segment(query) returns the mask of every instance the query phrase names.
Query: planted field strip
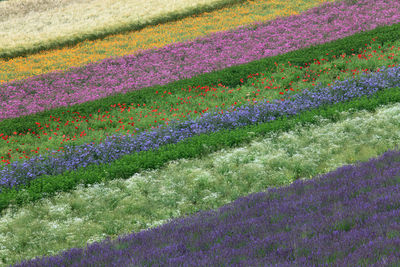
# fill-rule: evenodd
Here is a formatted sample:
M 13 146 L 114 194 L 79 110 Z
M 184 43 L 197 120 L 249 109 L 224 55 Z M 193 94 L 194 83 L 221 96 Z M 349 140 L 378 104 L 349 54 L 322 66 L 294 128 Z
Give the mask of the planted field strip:
M 76 29 L 70 35 L 42 42 L 35 48 L 21 47 L 5 51 L 10 57 L 40 51 L 44 53 L 28 55 L 26 65 L 19 65 L 20 59 L 4 61 L 9 63 L 0 85 L 0 155 L 3 164 L 0 168 L 0 264 L 16 264 L 20 266 L 62 266 L 195 265 L 333 265 L 344 266 L 373 265 L 400 265 L 399 191 L 400 97 L 400 6 L 398 1 L 344 0 L 315 6 L 318 1 L 302 1 L 315 8 L 293 16 L 295 3 L 289 3 L 279 12 L 279 1 L 209 1 L 209 5 L 173 14 L 156 6 L 150 13 L 160 11 L 159 16 L 139 24 L 129 24 L 128 19 L 115 28 L 116 20 L 124 21 L 123 12 L 114 20 L 107 20 L 100 31 L 87 24 L 88 36 Z M 58 10 L 68 25 L 74 19 L 73 10 L 89 3 L 43 0 L 35 5 L 29 0 L 16 0 L 12 3 L 0 2 L 0 12 L 8 10 L 15 15 L 2 17 L 5 21 Z M 218 21 L 227 27 L 215 32 L 216 19 L 197 27 L 192 35 L 180 34 L 190 31 L 192 23 L 225 16 L 234 10 L 248 13 L 246 18 Z M 123 32 L 130 27 L 138 33 L 165 31 L 156 38 L 144 38 L 142 49 L 136 43 L 129 45 L 133 32 L 97 39 L 111 33 Z M 105 3 L 100 1 L 78 14 L 83 18 L 94 10 L 101 19 L 125 5 L 124 1 L 114 2 L 109 11 L 104 9 Z M 258 14 L 274 19 L 246 25 L 245 19 Z M 53 51 L 43 49 L 77 43 L 87 37 L 97 40 Z M 39 65 L 63 50 L 64 59 L 57 58 L 42 69 Z M 181 37 L 160 42 L 154 39 L 179 32 Z M 277 5 L 273 12 L 251 10 L 270 5 Z M 115 40 L 107 53 L 98 48 Z M 65 63 L 74 51 L 80 51 L 71 63 Z M 36 66 L 34 70 L 24 71 L 19 66 Z M 95 55 L 83 61 L 84 53 Z M 167 32 L 172 24 L 178 29 Z M 199 14 L 208 9 L 212 14 Z
M 223 8 L 215 11 L 211 10 L 207 13 L 202 13 L 175 21 L 159 24 L 139 30 L 127 32 L 123 34 L 116 34 L 92 41 L 88 40 L 77 44 L 72 47 L 66 47 L 59 49 L 38 51 L 38 54 L 14 58 L 8 60 L 0 59 L 0 83 L 12 80 L 25 78 L 57 70 L 66 70 L 72 67 L 81 66 L 108 58 L 134 54 L 147 49 L 158 48 L 172 43 L 188 41 L 214 32 L 230 30 L 240 26 L 250 24 L 258 21 L 262 21 L 274 19 L 278 16 L 286 16 L 298 14 L 327 1 L 323 0 L 280 1 L 272 1 L 256 0 Z
M 34 157 L 28 161 L 18 162 L 6 166 L 0 170 L 1 178 L 0 189 L 11 188 L 26 184 L 43 175 L 58 175 L 70 170 L 74 170 L 94 164 L 98 165 L 112 162 L 128 154 L 156 149 L 168 144 L 174 144 L 193 136 L 215 132 L 225 129 L 233 129 L 259 123 L 263 123 L 275 120 L 282 116 L 292 116 L 306 110 L 317 108 L 324 105 L 344 102 L 364 96 L 371 96 L 386 88 L 400 87 L 400 67 L 393 67 L 387 70 L 383 68 L 380 72 L 367 75 L 362 75 L 357 79 L 337 82 L 331 87 L 317 88 L 311 91 L 306 89 L 300 94 L 290 96 L 284 101 L 278 100 L 271 103 L 264 101 L 255 105 L 233 108 L 230 112 L 223 114 L 223 111 L 211 113 L 205 113 L 200 120 L 190 120 L 149 132 L 143 132 L 136 137 L 118 135 L 107 138 L 100 145 L 88 144 L 71 147 L 67 145 L 65 151 L 57 156 L 45 158 L 41 157 Z
M 249 28 L 243 28 L 232 31 L 214 34 L 210 37 L 199 38 L 195 41 L 170 45 L 156 50 L 149 50 L 134 56 L 105 60 L 66 72 L 59 72 L 42 75 L 24 80 L 0 85 L 3 103 L 0 107 L 0 120 L 34 113 L 54 108 L 82 103 L 99 99 L 118 93 L 124 93 L 156 85 L 163 85 L 174 81 L 193 77 L 197 75 L 272 56 L 285 53 L 312 45 L 328 42 L 362 31 L 370 30 L 381 25 L 389 25 L 400 22 L 400 15 L 395 16 L 390 16 L 375 9 L 374 13 L 369 12 L 375 7 L 375 1 L 370 0 L 355 12 L 356 5 L 348 6 L 344 4 L 332 4 L 316 8 L 297 16 L 274 20 L 257 26 L 253 29 Z M 381 6 L 383 11 L 389 7 L 395 12 L 400 13 L 400 2 L 394 1 Z M 338 14 L 337 8 L 346 8 Z M 302 27 L 307 22 L 311 27 Z M 334 28 L 331 23 L 336 23 Z
M 153 229 L 122 236 L 113 241 L 107 240 L 89 245 L 83 249 L 71 249 L 60 255 L 23 262 L 14 266 L 51 266 L 62 264 L 84 266 L 103 265 L 150 265 L 175 266 L 186 264 L 193 266 L 204 266 L 235 265 L 258 266 L 262 264 L 303 265 L 326 265 L 353 266 L 374 264 L 384 266 L 388 264 L 396 265 L 400 263 L 400 194 L 400 150 L 387 152 L 377 159 L 355 166 L 344 166 L 332 172 L 308 181 L 298 181 L 285 188 L 273 189 L 243 197 L 214 211 L 203 211 L 193 216 L 174 220 Z
M 178 117 L 177 121 L 184 122 L 190 118 L 197 119 L 214 110 L 221 112 L 231 112 L 235 108 L 243 109 L 242 106 L 262 101 L 270 101 L 293 97 L 304 89 L 315 91 L 317 86 L 322 87 L 331 87 L 328 91 L 342 90 L 343 86 L 349 87 L 354 86 L 363 87 L 364 93 L 359 89 L 355 89 L 359 94 L 370 93 L 385 83 L 381 88 L 398 86 L 397 71 L 390 72 L 388 77 L 382 69 L 374 77 L 371 72 L 379 71 L 378 66 L 384 62 L 392 69 L 397 63 L 399 47 L 392 45 L 384 47 L 374 44 L 357 55 L 333 57 L 329 60 L 324 58 L 316 60 L 305 67 L 293 66 L 280 66 L 279 72 L 272 73 L 269 77 L 262 74 L 255 75 L 240 87 L 229 89 L 222 85 L 214 88 L 205 87 L 189 89 L 186 96 L 181 93 L 176 104 L 176 95 L 168 94 L 156 91 L 157 101 L 152 102 L 154 106 L 148 107 L 120 106 L 105 115 L 98 114 L 98 118 L 91 116 L 86 117 L 78 116 L 72 120 L 64 120 L 60 117 L 44 124 L 37 123 L 38 129 L 27 133 L 2 138 L 3 162 L 8 163 L 14 162 L 12 166 L 17 176 L 4 169 L 2 173 L 3 179 L 2 185 L 19 183 L 17 177 L 24 177 L 27 173 L 20 168 L 27 170 L 31 178 L 48 173 L 44 165 L 40 168 L 31 169 L 32 164 L 37 165 L 37 159 L 44 160 L 35 156 L 40 152 L 40 156 L 60 154 L 64 161 L 53 157 L 55 162 L 46 164 L 64 166 L 60 171 L 80 166 L 89 163 L 111 161 L 133 149 L 137 151 L 150 148 L 146 146 L 140 149 L 141 139 L 159 138 L 149 133 L 136 132 L 136 146 L 126 145 L 123 153 L 111 151 L 119 150 L 120 145 L 108 138 L 106 144 L 95 149 L 98 160 L 94 161 L 89 157 L 82 158 L 84 151 L 76 152 L 81 149 L 88 151 L 87 142 L 103 141 L 105 129 L 109 134 L 121 131 L 121 123 L 123 130 L 135 132 L 140 128 L 148 129 L 147 123 L 151 124 L 159 120 L 151 129 L 174 123 L 174 117 Z M 270 108 L 264 111 L 252 109 L 252 114 L 256 114 L 241 120 L 253 123 L 258 120 L 259 114 L 267 112 Z M 155 116 L 168 111 L 172 115 L 161 118 Z M 17 169 L 16 161 L 17 157 L 24 162 Z M 71 163 L 69 158 L 80 158 L 81 160 Z M 347 78 L 354 79 L 347 83 L 340 80 Z M 114 119 L 116 125 L 114 130 L 111 123 Z M 49 147 L 50 140 L 56 147 Z M 179 108 L 169 108 L 179 104 Z M 205 100 L 207 106 L 201 107 Z M 165 103 L 160 103 L 160 99 L 164 99 Z M 148 109 L 150 113 L 141 113 Z M 106 156 L 108 150 L 112 156 Z M 176 139 L 181 134 L 174 134 Z M 110 122 L 102 127 L 105 121 Z M 54 172 L 56 168 L 49 168 Z M 46 153 L 48 148 L 53 149 Z M 24 158 L 31 159 L 25 162 Z M 91 146 L 92 150 L 97 146 Z M 180 108 L 181 114 L 177 113 Z M 69 156 L 65 157 L 66 151 Z
M 362 111 L 353 113 L 342 112 L 335 123 L 321 117 L 314 125 L 298 125 L 290 131 L 273 132 L 264 138 L 254 137 L 250 143 L 237 148 L 224 149 L 201 158 L 177 160 L 159 169 L 137 173 L 128 179 L 119 179 L 86 187 L 81 186 L 69 193 L 63 193 L 26 205 L 19 209 L 8 209 L 0 220 L 0 233 L 11 232 L 15 235 L 0 235 L 0 242 L 5 246 L 0 252 L 4 255 L 10 255 L 5 262 L 15 262 L 41 255 L 52 255 L 61 250 L 76 247 L 83 247 L 89 242 L 101 241 L 108 236 L 114 238 L 119 235 L 143 230 L 164 224 L 170 219 L 193 214 L 201 210 L 215 209 L 231 202 L 242 196 L 262 191 L 268 188 L 287 186 L 297 179 L 307 179 L 333 170 L 343 165 L 350 164 L 378 156 L 389 149 L 394 149 L 400 142 L 400 104 L 396 104 L 389 106 L 384 106 L 373 112 Z

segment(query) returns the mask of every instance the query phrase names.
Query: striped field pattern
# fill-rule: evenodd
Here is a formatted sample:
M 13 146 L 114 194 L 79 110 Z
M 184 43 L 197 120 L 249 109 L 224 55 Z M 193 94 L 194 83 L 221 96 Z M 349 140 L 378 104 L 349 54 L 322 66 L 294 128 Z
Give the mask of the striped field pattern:
M 399 266 L 400 257 L 400 2 L 396 0 L 200 0 L 102 1 L 62 0 L 0 0 L 0 266 Z

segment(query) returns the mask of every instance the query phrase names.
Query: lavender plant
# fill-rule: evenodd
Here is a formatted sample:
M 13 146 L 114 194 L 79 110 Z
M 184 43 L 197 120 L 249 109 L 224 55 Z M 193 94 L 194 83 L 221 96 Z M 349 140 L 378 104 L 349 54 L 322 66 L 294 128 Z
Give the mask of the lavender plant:
M 400 151 L 397 149 L 388 151 L 380 157 L 367 162 L 344 166 L 334 171 L 307 181 L 299 180 L 287 187 L 270 189 L 266 192 L 260 192 L 241 198 L 216 210 L 204 211 L 186 218 L 175 219 L 166 224 L 148 230 L 119 237 L 116 241 L 109 239 L 89 245 L 85 248 L 70 249 L 56 256 L 39 258 L 22 262 L 14 266 L 145 266 L 149 265 L 166 266 L 276 266 L 312 266 L 357 266 L 361 265 L 382 266 L 400 263 L 400 159 Z

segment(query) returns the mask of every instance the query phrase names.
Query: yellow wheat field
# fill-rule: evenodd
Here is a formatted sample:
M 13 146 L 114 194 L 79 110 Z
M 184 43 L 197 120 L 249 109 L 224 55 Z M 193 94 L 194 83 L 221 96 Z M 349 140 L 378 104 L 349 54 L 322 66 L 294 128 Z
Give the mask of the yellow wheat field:
M 24 57 L 19 57 L 8 60 L 0 59 L 0 83 L 29 77 L 57 70 L 66 70 L 71 67 L 80 66 L 105 59 L 109 57 L 116 57 L 130 54 L 134 54 L 141 50 L 154 48 L 177 42 L 181 42 L 193 39 L 197 37 L 220 31 L 229 30 L 242 25 L 250 24 L 257 21 L 264 21 L 273 19 L 279 16 L 288 16 L 297 14 L 326 2 L 332 2 L 332 0 L 301 0 L 297 1 L 275 0 L 255 0 L 236 5 L 211 12 L 207 12 L 177 21 L 146 27 L 138 31 L 134 31 L 121 34 L 111 35 L 103 39 L 92 41 L 85 41 L 78 44 L 73 47 L 66 47 L 42 52 Z M 29 0 L 32 1 L 57 1 L 55 0 Z M 61 6 L 65 2 L 68 0 L 59 0 Z M 84 1 L 82 0 L 71 0 L 74 1 Z

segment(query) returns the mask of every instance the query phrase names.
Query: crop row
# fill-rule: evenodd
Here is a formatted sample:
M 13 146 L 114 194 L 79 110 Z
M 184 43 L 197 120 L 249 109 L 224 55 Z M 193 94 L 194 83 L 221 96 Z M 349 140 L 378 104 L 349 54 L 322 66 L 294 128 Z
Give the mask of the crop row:
M 266 67 L 272 67 L 277 64 L 286 63 L 290 60 L 293 65 L 302 65 L 309 62 L 310 58 L 319 58 L 328 51 L 334 55 L 345 54 L 350 54 L 367 46 L 367 43 L 376 38 L 381 44 L 398 40 L 400 24 L 396 24 L 391 26 L 383 27 L 368 32 L 364 32 L 326 44 L 287 53 L 283 55 L 272 57 L 268 57 L 257 61 L 228 68 L 220 71 L 204 74 L 188 79 L 174 82 L 161 86 L 156 86 L 123 94 L 118 94 L 101 99 L 81 104 L 74 105 L 72 111 L 66 108 L 57 108 L 39 113 L 6 120 L 0 122 L 3 135 L 10 135 L 15 132 L 22 133 L 35 128 L 37 123 L 44 124 L 49 118 L 55 118 L 62 117 L 68 120 L 76 114 L 83 114 L 87 116 L 100 110 L 105 110 L 117 103 L 123 104 L 139 102 L 141 104 L 150 106 L 154 100 L 155 93 L 157 90 L 169 92 L 176 94 L 182 91 L 181 88 L 186 88 L 198 84 L 205 86 L 212 86 L 219 81 L 227 87 L 240 85 L 243 81 L 243 77 L 247 77 L 250 73 L 261 72 L 265 72 Z M 69 116 L 66 114 L 70 112 Z
M 236 264 L 250 266 L 265 264 L 301 265 L 314 264 L 322 266 L 336 265 L 345 266 L 399 264 L 400 252 L 400 202 L 400 151 L 396 150 L 387 152 L 379 158 L 354 166 L 344 166 L 332 172 L 307 181 L 297 181 L 285 188 L 272 189 L 240 198 L 234 202 L 216 210 L 204 211 L 192 216 L 173 220 L 163 225 L 149 230 L 122 236 L 113 241 L 109 240 L 91 244 L 84 248 L 74 248 L 56 256 L 39 258 L 21 263 L 15 266 L 83 266 L 106 265 L 119 266 L 138 265 L 145 266 L 150 265 L 175 266 L 185 264 L 200 266 L 230 266 Z
M 156 85 L 162 85 L 175 81 L 190 78 L 200 74 L 222 69 L 238 64 L 242 64 L 306 47 L 312 45 L 324 43 L 339 39 L 361 31 L 370 30 L 383 25 L 389 25 L 400 22 L 400 3 L 393 0 L 380 5 L 378 10 L 375 0 L 363 0 L 364 4 L 355 11 L 357 5 L 340 9 L 340 4 L 334 4 L 321 8 L 316 8 L 296 16 L 281 18 L 254 26 L 254 28 L 242 28 L 232 31 L 216 33 L 211 36 L 199 38 L 194 41 L 173 44 L 159 49 L 145 51 L 136 55 L 104 60 L 100 63 L 90 64 L 84 67 L 74 68 L 66 72 L 59 72 L 36 76 L 25 80 L 1 84 L 0 88 L 2 92 L 0 108 L 0 120 L 26 115 L 54 108 L 82 103 L 99 99 L 118 93 L 124 93 Z M 392 15 L 379 11 L 388 9 Z M 310 27 L 302 27 L 307 23 Z
M 84 248 L 86 244 L 101 241 L 108 236 L 114 238 L 122 234 L 142 231 L 166 223 L 171 219 L 191 215 L 202 210 L 208 210 L 220 207 L 248 194 L 264 191 L 268 188 L 286 186 L 298 179 L 307 179 L 332 171 L 341 166 L 376 157 L 400 144 L 400 102 L 392 105 L 380 107 L 374 112 L 362 111 L 338 113 L 337 122 L 332 123 L 329 119 L 319 118 L 311 125 L 300 124 L 288 131 L 278 131 L 269 133 L 264 137 L 258 137 L 249 131 L 251 143 L 235 148 L 223 149 L 202 157 L 188 160 L 182 159 L 169 163 L 164 167 L 154 170 L 140 172 L 127 179 L 117 179 L 88 186 L 81 185 L 70 192 L 62 192 L 34 203 L 30 203 L 18 208 L 5 210 L 0 219 L 0 245 L 0 254 L 7 255 L 3 260 L 5 264 L 11 264 L 40 255 L 46 256 L 55 255 L 60 251 L 76 247 Z
M 144 50 L 167 45 L 173 43 L 186 41 L 218 31 L 224 31 L 259 21 L 265 21 L 273 19 L 279 16 L 287 16 L 300 13 L 318 5 L 327 0 L 271 1 L 256 0 L 233 5 L 220 9 L 187 17 L 179 20 L 159 24 L 139 30 L 107 36 L 103 39 L 87 40 L 70 47 L 41 51 L 40 53 L 14 58 L 8 60 L 0 59 L 0 83 L 13 80 L 25 78 L 57 70 L 67 70 L 71 67 L 81 66 L 111 57 L 117 57 L 134 54 Z M 19 1 L 13 1 L 8 4 L 14 3 L 18 6 Z M 17 12 L 24 8 L 17 7 Z M 3 13 L 11 13 L 7 11 Z
M 1 158 L 9 164 L 0 168 L 0 210 L 3 216 L 0 221 L 0 264 L 34 256 L 54 254 L 64 249 L 70 249 L 56 256 L 22 262 L 21 266 L 106 265 L 239 265 L 275 264 L 288 265 L 399 265 L 400 252 L 395 249 L 400 245 L 399 197 L 400 153 L 397 149 L 367 163 L 346 166 L 310 181 L 303 180 L 337 167 L 334 150 L 344 147 L 349 151 L 335 154 L 347 155 L 345 163 L 372 157 L 371 151 L 385 151 L 398 141 L 398 110 L 400 99 L 400 69 L 395 45 L 400 36 L 399 6 L 391 6 L 379 13 L 393 13 L 394 21 L 377 25 L 372 20 L 349 29 L 335 21 L 335 14 L 347 11 L 337 10 L 319 18 L 327 31 L 314 34 L 323 43 L 306 49 L 296 39 L 286 52 L 277 51 L 275 56 L 263 53 L 269 45 L 257 47 L 243 37 L 262 40 L 270 31 L 261 30 L 273 25 L 278 29 L 276 37 L 291 38 L 277 22 L 294 21 L 293 17 L 243 27 L 236 31 L 224 32 L 221 36 L 240 33 L 236 41 L 249 61 L 232 64 L 217 60 L 231 56 L 235 49 L 225 38 L 202 43 L 206 38 L 197 39 L 190 44 L 216 49 L 217 58 L 209 73 L 193 73 L 185 80 L 186 64 L 181 70 L 183 76 L 138 88 L 132 85 L 138 77 L 127 71 L 118 77 L 118 69 L 134 71 L 135 59 L 145 56 L 150 62 L 161 48 L 121 58 L 114 58 L 64 72 L 60 71 L 23 80 L 0 84 L 0 99 L 12 102 L 14 97 L 17 113 L 25 108 L 18 101 L 28 97 L 20 92 L 36 94 L 35 86 L 44 86 L 48 94 L 66 87 L 81 90 L 114 87 L 112 92 L 80 103 L 64 95 L 62 105 L 11 117 L 0 118 L 0 128 L 14 135 L 16 141 L 26 141 L 21 132 L 32 132 L 31 124 L 36 124 L 34 133 L 40 141 L 35 154 L 47 144 L 56 149 L 61 138 L 52 138 L 60 133 L 61 120 L 66 119 L 64 126 L 76 129 L 63 133 L 63 141 L 71 141 L 58 149 L 35 157 L 21 156 L 19 161 Z M 375 119 L 377 128 L 387 122 L 381 130 L 363 126 L 374 119 L 365 117 L 360 129 L 355 129 L 354 123 L 340 128 L 346 132 L 360 132 L 360 144 L 353 152 L 350 147 L 356 140 L 336 146 L 327 140 L 325 150 L 333 149 L 332 153 L 318 154 L 320 166 L 298 158 L 300 152 L 295 143 L 311 153 L 318 141 L 308 137 L 306 143 L 294 142 L 287 152 L 295 161 L 285 170 L 275 154 L 267 167 L 286 172 L 277 178 L 257 169 L 260 158 L 225 158 L 229 163 L 222 167 L 218 162 L 205 162 L 211 168 L 218 165 L 219 176 L 192 173 L 189 180 L 180 169 L 166 181 L 137 178 L 135 182 L 123 180 L 146 169 L 159 169 L 172 160 L 196 158 L 227 148 L 232 148 L 260 137 L 283 135 L 289 130 L 303 131 L 302 127 L 341 120 L 346 113 L 366 114 L 390 103 L 398 104 L 385 110 L 388 117 Z M 84 223 L 82 217 L 101 216 L 94 207 L 84 209 L 91 200 L 78 194 L 92 184 L 104 197 L 105 208 L 114 211 L 129 206 L 125 212 L 135 215 L 132 227 L 123 228 L 124 218 L 113 213 L 115 220 L 97 218 L 104 223 L 104 230 Z M 33 210 L 32 222 L 21 217 L 25 209 L 45 202 L 54 204 L 70 191 L 70 209 L 80 216 L 46 225 L 39 220 L 53 211 Z M 168 46 L 170 50 L 149 65 L 149 83 L 154 78 L 168 79 L 168 68 L 155 70 L 155 64 L 167 61 L 171 67 L 181 57 L 187 58 L 185 42 Z M 345 1 L 323 6 L 358 11 L 360 21 L 370 16 L 371 0 Z M 82 249 L 86 237 L 77 237 L 79 232 L 65 232 L 56 223 L 72 223 L 81 222 L 82 235 L 87 232 L 101 240 Z M 110 108 L 115 113 L 133 112 L 138 101 L 143 105 L 136 115 L 141 123 L 134 123 L 132 115 L 119 116 L 100 112 Z M 344 37 L 349 32 L 354 35 L 331 42 L 324 40 L 331 38 L 328 25 L 332 23 Z M 146 109 L 159 116 L 169 108 L 177 120 L 167 117 L 162 121 L 143 114 Z M 35 243 L 35 232 L 47 233 L 49 239 L 59 240 L 61 244 L 53 247 L 45 239 Z M 95 132 L 94 125 L 107 137 L 95 143 L 88 131 Z M 256 50 L 263 56 L 255 61 L 247 50 Z M 205 209 L 209 210 L 186 218 L 170 219 Z M 107 190 L 109 183 L 121 190 L 119 195 Z M 0 134 L 4 144 L 12 141 L 9 135 Z M 222 207 L 226 203 L 254 192 L 259 192 Z M 225 51 L 213 46 L 212 42 L 231 48 Z M 3 224 L 11 214 L 16 224 Z M 317 16 L 323 12 L 317 8 L 307 13 Z M 254 162 L 238 173 L 238 165 Z M 278 189 L 269 188 L 294 182 L 291 186 Z M 77 131 L 89 141 L 76 140 Z M 161 105 L 155 102 L 156 98 L 171 101 Z M 36 100 L 33 96 L 29 107 L 35 109 Z M 204 104 L 208 107 L 196 109 L 190 107 Z M 320 42 L 311 38 L 308 46 Z M 331 62 L 321 55 L 333 55 Z M 25 83 L 32 83 L 33 87 L 22 88 Z M 109 127 L 109 123 L 118 123 L 120 127 Z M 124 237 L 127 229 L 135 232 Z M 297 16 L 304 26 L 308 22 Z M 326 69 L 310 68 L 312 64 Z M 338 128 L 329 134 L 341 133 Z M 369 134 L 371 140 L 362 144 Z M 367 46 L 371 38 L 375 45 Z M 47 94 L 37 94 L 38 100 Z M 0 146 L 0 156 L 3 151 L 6 146 Z M 269 73 L 261 72 L 271 66 Z M 274 153 L 266 148 L 264 154 Z M 231 179 L 233 171 L 238 179 Z M 392 0 L 378 2 L 384 5 Z M 132 126 L 125 129 L 124 122 Z M 17 146 L 10 144 L 9 151 Z M 147 227 L 162 225 L 154 229 Z M 220 207 L 217 211 L 208 209 Z
M 101 144 L 85 144 L 78 146 L 72 146 L 66 145 L 64 152 L 46 158 L 39 156 L 20 162 L 14 162 L 0 169 L 0 188 L 12 188 L 24 184 L 29 184 L 31 180 L 35 179 L 43 175 L 57 175 L 69 170 L 74 170 L 94 164 L 104 164 L 112 162 L 126 154 L 157 149 L 165 144 L 174 144 L 195 135 L 207 134 L 225 129 L 232 129 L 249 125 L 263 123 L 274 120 L 282 116 L 293 116 L 305 110 L 314 109 L 324 105 L 348 101 L 363 96 L 370 96 L 387 88 L 400 87 L 400 67 L 387 68 L 383 66 L 379 73 L 361 74 L 357 79 L 340 81 L 329 87 L 318 88 L 318 86 L 312 90 L 305 90 L 300 94 L 291 94 L 290 90 L 287 97 L 271 102 L 264 101 L 255 105 L 240 106 L 233 108 L 227 112 L 221 111 L 206 113 L 199 119 L 193 120 L 189 119 L 183 122 L 174 121 L 167 127 L 162 127 L 152 131 L 144 132 L 135 137 L 118 135 L 107 137 Z
M 216 114 L 211 114 L 191 124 L 179 124 L 175 127 L 160 128 L 161 130 L 142 134 L 143 137 L 162 137 L 153 139 L 155 143 L 149 140 L 139 143 L 137 147 L 132 146 L 137 139 L 132 140 L 125 136 L 114 137 L 96 147 L 89 144 L 76 151 L 81 154 L 81 158 L 73 157 L 65 164 L 66 155 L 56 158 L 49 157 L 42 160 L 32 161 L 27 161 L 13 169 L 6 166 L 2 169 L 2 181 L 3 187 L 0 196 L 0 207 L 4 210 L 10 203 L 19 204 L 29 201 L 39 199 L 46 195 L 59 191 L 69 191 L 80 183 L 91 184 L 103 179 L 109 180 L 118 177 L 126 178 L 140 170 L 150 168 L 159 167 L 165 162 L 176 159 L 197 156 L 208 152 L 225 146 L 233 146 L 249 138 L 248 133 L 242 131 L 249 127 L 241 127 L 235 130 L 235 126 L 243 126 L 258 123 L 251 132 L 259 133 L 292 127 L 295 121 L 315 122 L 314 115 L 318 114 L 329 117 L 336 115 L 338 108 L 372 109 L 381 104 L 387 104 L 399 101 L 399 88 L 388 89 L 392 83 L 398 83 L 397 67 L 385 71 L 383 75 L 370 75 L 365 77 L 365 88 L 358 80 L 346 81 L 336 86 L 337 90 L 330 90 L 330 88 L 322 88 L 318 91 L 306 91 L 292 99 L 287 101 L 276 101 L 276 103 L 263 103 L 249 107 L 243 107 L 224 115 Z M 94 152 L 100 148 L 104 148 L 104 152 L 113 162 Z M 115 144 L 114 152 L 119 156 L 109 152 L 112 146 L 108 144 Z M 47 172 L 63 173 L 56 175 L 42 175 Z M 285 119 L 289 115 L 299 114 L 301 116 Z M 252 121 L 253 114 L 257 114 L 258 121 Z M 62 169 L 69 166 L 73 166 L 73 171 Z M 140 153 L 126 154 L 126 151 L 137 152 L 138 147 Z M 89 164 L 86 158 L 98 164 Z M 196 136 L 195 133 L 209 133 Z M 353 98 L 357 100 L 343 103 Z M 35 179 L 38 173 L 41 177 Z M 20 185 L 17 190 L 14 185 Z M 107 161 L 102 164 L 101 159 Z M 381 79 L 385 76 L 389 79 Z M 218 130 L 213 132 L 214 127 Z M 103 177 L 105 172 L 107 177 Z
M 383 63 L 390 67 L 394 67 L 399 60 L 399 41 L 386 47 L 382 47 L 376 44 L 369 46 L 359 54 L 332 56 L 332 59 L 323 58 L 315 59 L 313 63 L 305 64 L 305 67 L 289 65 L 276 66 L 277 70 L 268 77 L 264 73 L 252 74 L 246 78 L 253 78 L 248 80 L 239 87 L 230 89 L 221 84 L 217 87 L 199 86 L 182 90 L 179 95 L 165 92 L 156 91 L 157 101 L 153 101 L 152 106 L 140 105 L 115 105 L 110 110 L 87 116 L 77 114 L 69 120 L 65 120 L 66 114 L 56 119 L 53 115 L 47 123 L 36 122 L 36 127 L 24 133 L 15 132 L 11 135 L 0 134 L 0 155 L 2 162 L 9 164 L 17 159 L 23 159 L 39 153 L 43 156 L 64 150 L 63 144 L 76 145 L 101 142 L 106 136 L 116 133 L 136 135 L 142 131 L 161 127 L 168 124 L 171 120 L 184 121 L 188 119 L 188 114 L 193 119 L 200 117 L 206 112 L 214 111 L 215 107 L 221 107 L 220 111 L 224 111 L 230 107 L 239 106 L 265 100 L 270 101 L 287 96 L 288 92 L 298 93 L 305 88 L 312 88 L 319 84 L 323 86 L 329 86 L 336 81 L 352 77 L 356 78 L 360 73 L 376 72 Z
M 268 66 L 267 71 L 249 75 L 249 71 L 256 70 L 249 66 L 237 66 L 225 71 L 203 75 L 192 79 L 177 82 L 160 87 L 149 88 L 74 106 L 70 108 L 62 108 L 47 111 L 42 114 L 35 114 L 7 120 L 0 122 L 1 131 L 0 135 L 0 155 L 2 162 L 8 164 L 19 159 L 27 159 L 39 153 L 44 156 L 54 150 L 64 151 L 63 144 L 77 145 L 101 142 L 105 136 L 117 133 L 134 135 L 141 131 L 167 125 L 172 120 L 185 121 L 189 113 L 192 118 L 200 117 L 205 112 L 212 112 L 216 106 L 224 109 L 266 99 L 266 100 L 279 99 L 286 95 L 288 90 L 299 92 L 304 88 L 311 88 L 320 83 L 328 87 L 336 81 L 351 77 L 356 77 L 359 73 L 377 71 L 382 64 L 391 67 L 399 63 L 398 49 L 398 42 L 389 42 L 396 37 L 396 25 L 388 27 L 384 27 L 378 31 L 381 42 L 388 42 L 383 48 L 376 43 L 368 46 L 364 43 L 364 49 L 356 53 L 354 49 L 340 40 L 333 42 L 333 47 L 337 50 L 345 47 L 351 54 L 332 55 L 328 58 L 326 51 L 331 51 L 332 43 L 323 45 L 319 49 L 315 47 L 278 56 L 264 59 L 257 67 Z M 223 74 L 228 77 L 235 74 L 235 79 L 239 80 L 239 84 L 231 88 L 221 83 L 216 86 L 208 86 L 207 79 L 203 82 L 203 78 L 215 80 Z M 350 42 L 357 40 L 362 43 L 365 33 L 360 36 L 348 37 Z M 283 61 L 291 56 L 295 57 L 293 61 Z M 374 36 L 376 31 L 368 32 L 367 36 Z M 125 105 L 134 100 L 137 104 Z M 295 61 L 304 63 L 295 65 Z M 245 76 L 237 76 L 244 72 Z M 195 83 L 202 85 L 191 86 Z
M 188 114 L 189 119 L 183 122 L 174 121 L 167 127 L 163 127 L 147 132 L 143 132 L 134 137 L 117 135 L 107 137 L 101 144 L 85 144 L 78 146 L 65 146 L 64 152 L 46 158 L 39 156 L 20 162 L 15 162 L 3 167 L 0 171 L 0 188 L 10 188 L 17 187 L 22 184 L 29 184 L 31 180 L 35 179 L 43 175 L 57 175 L 69 170 L 73 170 L 93 164 L 103 164 L 110 163 L 125 155 L 143 151 L 153 150 L 167 144 L 174 144 L 195 135 L 207 134 L 225 129 L 233 129 L 249 125 L 268 122 L 283 116 L 291 116 L 296 115 L 305 110 L 314 109 L 321 106 L 347 101 L 364 96 L 370 96 L 386 88 L 400 87 L 400 66 L 387 69 L 383 67 L 378 73 L 362 74 L 356 79 L 336 82 L 332 87 L 315 88 L 311 90 L 304 90 L 301 94 L 289 95 L 283 100 L 276 100 L 272 102 L 266 101 L 252 105 L 241 106 L 233 108 L 227 112 L 221 111 L 206 113 L 199 119 L 192 120 Z

